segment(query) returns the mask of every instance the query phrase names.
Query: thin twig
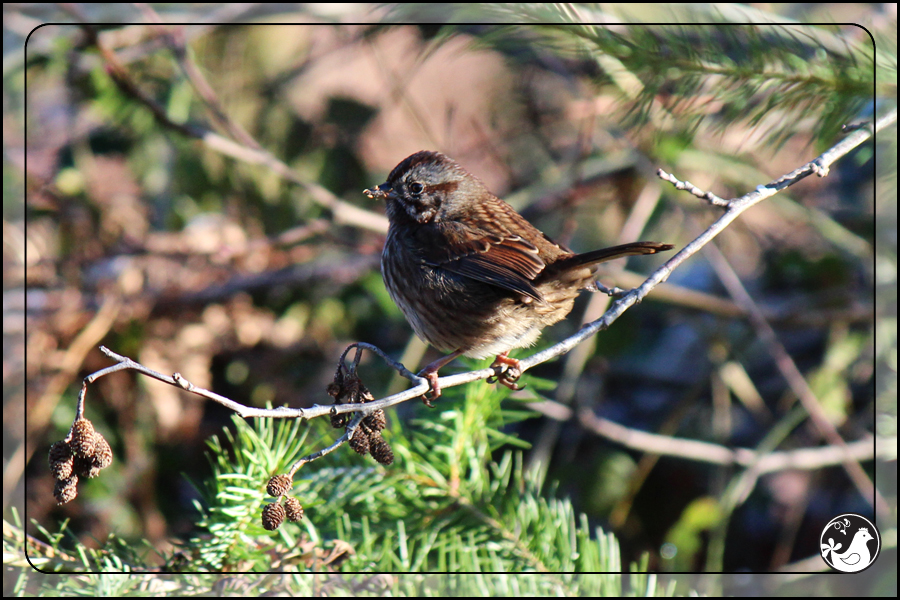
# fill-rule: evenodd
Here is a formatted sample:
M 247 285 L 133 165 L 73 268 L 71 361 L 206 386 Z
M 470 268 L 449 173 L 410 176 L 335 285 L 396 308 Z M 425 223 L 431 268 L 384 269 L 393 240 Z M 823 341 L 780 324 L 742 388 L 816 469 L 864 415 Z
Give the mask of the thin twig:
M 295 474 L 303 465 L 318 459 L 332 452 L 345 443 L 348 443 L 353 437 L 367 413 L 362 411 L 357 413 L 347 426 L 346 432 L 331 445 L 298 460 L 291 468 L 287 474 L 291 479 Z
M 728 208 L 730 203 L 709 191 L 704 191 L 688 181 L 681 181 L 672 175 L 667 173 L 660 168 L 657 173 L 660 178 L 673 184 L 676 189 L 686 191 L 699 198 L 706 200 L 711 204 L 719 207 Z
M 119 363 L 85 377 L 85 383 L 91 383 L 100 377 L 125 369 L 135 370 L 153 378 L 222 404 L 243 417 L 294 418 L 312 419 L 320 416 L 354 412 L 369 414 L 421 396 L 429 390 L 429 384 L 425 379 L 414 374 L 374 345 L 357 342 L 346 349 L 342 360 L 350 348 L 364 349 L 374 352 L 395 370 L 414 384 L 412 388 L 385 398 L 362 404 L 348 404 L 325 406 L 317 405 L 303 409 L 280 408 L 262 409 L 246 406 L 218 394 L 193 385 L 178 374 L 167 376 L 152 370 L 128 358 L 101 347 L 102 352 Z M 777 185 L 762 186 L 749 194 L 729 202 L 729 207 L 723 215 L 698 237 L 653 273 L 643 284 L 616 300 L 602 317 L 584 326 L 575 334 L 553 346 L 520 361 L 522 372 L 567 352 L 585 339 L 608 327 L 631 306 L 640 301 L 655 287 L 667 279 L 674 269 L 705 245 L 741 213 L 760 201 L 771 196 L 788 186 L 786 176 L 777 180 Z M 438 378 L 442 389 L 496 376 L 495 370 L 489 368 Z M 827 172 L 827 167 L 840 156 L 833 148 L 806 166 L 793 172 L 796 181 L 814 172 Z M 836 146 L 845 154 L 871 136 L 871 130 L 859 130 L 852 133 L 855 145 L 848 145 L 846 138 Z M 879 130 L 896 121 L 896 110 L 878 121 L 875 130 Z M 330 452 L 335 446 L 325 450 Z
M 710 244 L 705 250 L 708 259 L 721 281 L 735 301 L 749 313 L 750 320 L 774 360 L 777 368 L 784 378 L 790 388 L 799 399 L 820 435 L 831 445 L 846 449 L 847 445 L 827 416 L 819 401 L 793 360 L 779 340 L 774 330 L 762 314 L 760 310 L 726 259 L 714 244 Z M 857 488 L 866 500 L 876 506 L 880 514 L 888 514 L 889 506 L 859 463 L 848 456 L 844 463 L 845 469 Z
M 878 121 L 873 129 L 859 129 L 814 160 L 786 175 L 739 198 L 727 202 L 710 193 L 705 192 L 660 170 L 659 177 L 727 209 L 723 215 L 699 236 L 659 268 L 638 287 L 616 299 L 603 316 L 581 328 L 576 334 L 549 348 L 520 361 L 522 372 L 567 352 L 589 337 L 608 327 L 631 306 L 640 301 L 653 289 L 668 278 L 672 271 L 710 241 L 748 208 L 812 174 L 826 176 L 831 164 L 880 130 L 896 121 L 896 109 Z M 202 128 L 182 125 L 172 122 L 161 107 L 140 90 L 114 53 L 103 45 L 92 25 L 82 24 L 89 39 L 99 50 L 107 64 L 109 73 L 121 90 L 149 108 L 160 123 L 185 135 L 201 140 L 207 147 L 247 163 L 263 165 L 307 190 L 316 202 L 333 212 L 334 221 L 380 232 L 388 230 L 385 217 L 356 207 L 339 199 L 323 187 L 305 180 L 266 150 L 246 144 L 239 144 Z M 376 353 L 389 365 L 414 384 L 412 388 L 373 402 L 294 409 L 287 408 L 261 409 L 246 406 L 213 392 L 197 387 L 176 373 L 171 376 L 166 376 L 105 348 L 100 349 L 118 364 L 88 376 L 84 381 L 88 384 L 105 375 L 125 369 L 135 370 L 153 378 L 217 402 L 244 417 L 295 418 L 313 418 L 325 415 L 358 412 L 354 422 L 376 410 L 386 408 L 421 396 L 430 389 L 426 380 L 413 374 L 401 364 L 394 361 L 378 348 L 368 344 L 356 344 L 358 361 L 360 349 L 366 349 Z M 493 368 L 439 378 L 441 389 L 495 376 Z M 333 445 L 300 461 L 296 467 L 331 451 L 351 438 L 354 428 L 349 428 L 346 434 Z M 204 95 L 210 105 L 215 108 L 209 97 Z M 190 61 L 183 53 L 181 60 Z

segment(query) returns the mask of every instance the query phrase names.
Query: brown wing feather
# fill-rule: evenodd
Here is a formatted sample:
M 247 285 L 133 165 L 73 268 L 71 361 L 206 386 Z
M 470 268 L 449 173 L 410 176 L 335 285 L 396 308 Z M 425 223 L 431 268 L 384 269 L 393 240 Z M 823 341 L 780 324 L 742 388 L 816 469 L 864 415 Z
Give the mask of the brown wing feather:
M 458 221 L 454 222 L 436 223 L 421 230 L 419 235 L 442 238 L 443 244 L 423 244 L 422 248 L 430 248 L 423 258 L 427 264 L 460 275 L 539 300 L 543 298 L 532 283 L 546 266 L 536 246 L 519 236 L 472 228 Z
M 420 230 L 419 234 L 425 236 L 436 236 L 444 242 L 439 248 L 432 240 L 420 247 L 430 248 L 430 255 L 424 257 L 427 264 L 526 296 L 539 301 L 543 300 L 534 283 L 549 263 L 563 255 L 571 255 L 569 251 L 551 240 L 523 218 L 506 203 L 495 196 L 471 207 L 476 213 L 469 219 L 435 222 Z M 478 223 L 478 228 L 473 227 L 471 223 Z
M 469 252 L 456 254 L 453 258 L 436 265 L 445 270 L 531 297 L 536 300 L 542 300 L 541 296 L 533 284 L 533 280 L 541 273 L 545 266 L 534 246 L 518 237 L 504 239 L 491 235 L 480 240 Z M 455 246 L 457 252 L 463 249 L 459 246 Z

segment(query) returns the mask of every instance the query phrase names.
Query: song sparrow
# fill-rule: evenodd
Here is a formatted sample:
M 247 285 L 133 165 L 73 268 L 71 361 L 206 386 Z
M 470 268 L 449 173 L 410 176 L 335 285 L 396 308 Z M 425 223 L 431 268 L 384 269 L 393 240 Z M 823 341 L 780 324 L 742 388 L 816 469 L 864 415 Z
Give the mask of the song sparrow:
M 542 329 L 559 321 L 569 313 L 580 290 L 596 290 L 592 277 L 598 263 L 624 256 L 650 254 L 670 249 L 673 245 L 650 242 L 638 242 L 577 254 L 548 238 L 455 161 L 440 153 L 420 150 L 394 167 L 386 183 L 363 192 L 371 198 L 384 198 L 390 225 L 382 256 L 382 273 L 387 289 L 418 336 L 439 350 L 451 353 L 427 366 L 418 374 L 430 380 L 433 400 L 441 394 L 436 375 L 439 369 L 460 355 L 479 358 L 497 355 L 493 365 L 499 381 L 513 389 L 520 374 L 517 360 L 508 357 L 509 350 L 534 344 Z

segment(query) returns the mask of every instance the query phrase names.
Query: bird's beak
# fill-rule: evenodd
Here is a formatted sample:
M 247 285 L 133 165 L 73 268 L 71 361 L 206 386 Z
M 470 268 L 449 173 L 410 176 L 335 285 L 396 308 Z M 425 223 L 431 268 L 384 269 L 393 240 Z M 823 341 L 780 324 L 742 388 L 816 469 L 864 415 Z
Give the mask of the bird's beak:
M 384 199 L 393 196 L 393 189 L 387 182 L 373 188 L 363 190 L 364 194 L 373 199 Z

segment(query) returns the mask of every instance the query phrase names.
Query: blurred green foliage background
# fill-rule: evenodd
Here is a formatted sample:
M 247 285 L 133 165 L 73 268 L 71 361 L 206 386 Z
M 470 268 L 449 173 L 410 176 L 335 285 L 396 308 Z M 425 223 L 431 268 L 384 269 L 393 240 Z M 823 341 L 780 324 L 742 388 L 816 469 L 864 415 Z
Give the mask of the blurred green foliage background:
M 147 564 L 170 564 L 176 540 L 197 539 L 204 484 L 213 474 L 207 441 L 225 428 L 240 436 L 226 409 L 129 372 L 103 378 L 88 389 L 87 415 L 112 443 L 117 462 L 101 477 L 80 486 L 77 500 L 57 508 L 46 461 L 46 449 L 69 430 L 82 377 L 111 363 L 96 348 L 101 344 L 163 373 L 181 372 L 188 380 L 246 404 L 301 407 L 330 402 L 324 391 L 347 343 L 372 342 L 414 369 L 437 356 L 418 342 L 385 290 L 377 268 L 385 230 L 383 208 L 362 195 L 404 157 L 421 149 L 440 150 L 456 159 L 551 237 L 582 251 L 644 238 L 684 246 L 720 215 L 720 210 L 655 178 L 658 166 L 724 198 L 741 195 L 800 166 L 839 140 L 841 125 L 871 118 L 896 101 L 896 16 L 882 5 L 785 5 L 766 17 L 790 25 L 764 26 L 761 12 L 732 4 L 713 14 L 695 6 L 617 8 L 618 21 L 671 21 L 669 26 L 597 25 L 613 15 L 597 5 L 278 6 L 274 5 L 18 7 L 4 8 L 4 449 L 4 516 L 14 507 L 52 532 L 64 518 L 72 540 L 100 549 L 111 532 L 128 543 L 146 539 L 160 556 Z M 308 470 L 367 468 L 367 481 L 397 480 L 432 460 L 451 481 L 454 461 L 436 458 L 457 439 L 427 432 L 480 398 L 494 407 L 476 423 L 510 442 L 487 444 L 469 422 L 465 448 L 479 448 L 482 467 L 524 447 L 518 472 L 535 497 L 563 498 L 584 521 L 616 535 L 624 564 L 637 560 L 652 572 L 732 572 L 816 571 L 820 526 L 841 512 L 873 513 L 841 466 L 768 472 L 737 502 L 726 501 L 742 471 L 677 457 L 678 438 L 781 452 L 825 445 L 780 373 L 771 352 L 700 252 L 609 329 L 562 358 L 534 369 L 529 388 L 505 399 L 505 390 L 450 390 L 433 411 L 409 402 L 389 416 L 398 465 L 385 468 L 344 448 Z M 811 178 L 749 211 L 714 242 L 743 282 L 845 441 L 878 435 L 893 442 L 894 458 L 876 481 L 892 512 L 878 515 L 882 535 L 896 536 L 896 127 L 841 160 L 828 178 Z M 673 457 L 640 452 L 604 439 L 577 418 L 579 411 L 673 438 Z M 784 578 L 765 582 L 687 583 L 685 588 L 740 594 L 798 590 L 841 594 L 812 580 Z M 322 550 L 339 540 L 358 545 L 357 514 L 319 522 L 315 504 L 306 513 L 321 538 L 295 536 Z M 539 348 L 552 344 L 603 313 L 607 298 L 582 297 L 568 320 L 544 332 Z M 630 289 L 666 258 L 652 256 L 613 266 L 599 275 L 603 283 Z M 361 368 L 366 385 L 380 398 L 405 386 L 384 363 L 368 355 Z M 873 591 L 897 589 L 894 547 L 885 550 L 873 581 Z M 341 570 L 377 570 L 363 543 Z M 328 444 L 335 434 L 313 423 L 304 454 Z M 801 25 L 801 21 L 865 21 L 879 46 L 859 27 Z M 378 497 L 359 509 L 377 527 Z M 428 530 L 427 510 L 405 530 Z M 417 570 L 440 569 L 428 554 Z M 136 23 L 80 27 L 76 21 Z M 446 25 L 399 24 L 434 19 Z M 861 462 L 871 478 L 877 464 Z

